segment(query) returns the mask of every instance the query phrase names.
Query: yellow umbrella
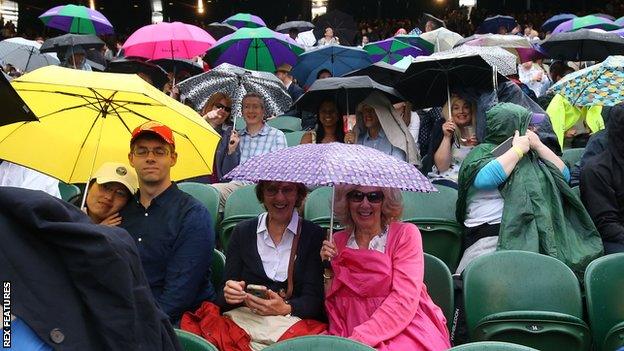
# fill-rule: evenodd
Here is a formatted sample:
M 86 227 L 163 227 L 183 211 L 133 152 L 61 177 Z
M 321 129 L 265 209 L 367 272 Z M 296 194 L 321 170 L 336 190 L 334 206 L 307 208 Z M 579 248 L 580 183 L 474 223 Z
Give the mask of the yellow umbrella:
M 131 130 L 149 120 L 157 121 L 170 127 L 174 132 L 178 162 L 172 169 L 172 179 L 178 180 L 212 173 L 214 156 L 220 135 L 192 109 L 172 99 L 135 75 L 111 73 L 88 72 L 48 65 L 12 81 L 12 85 L 40 120 L 33 122 L 20 122 L 0 127 L 0 158 L 31 168 L 69 183 L 87 182 L 95 169 L 105 162 L 127 162 Z

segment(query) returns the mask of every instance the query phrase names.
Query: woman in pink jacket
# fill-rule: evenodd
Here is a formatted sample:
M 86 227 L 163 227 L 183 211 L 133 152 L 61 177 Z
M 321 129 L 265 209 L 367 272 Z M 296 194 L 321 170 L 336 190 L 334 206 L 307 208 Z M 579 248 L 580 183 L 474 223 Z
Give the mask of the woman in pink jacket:
M 334 242 L 325 241 L 321 250 L 321 258 L 331 260 L 332 271 L 326 270 L 326 307 L 329 320 L 329 333 L 356 340 L 380 350 L 420 350 L 433 351 L 446 350 L 450 347 L 449 336 L 444 315 L 439 307 L 435 305 L 429 296 L 424 281 L 424 259 L 420 233 L 416 225 L 395 221 L 402 215 L 402 193 L 396 189 L 347 185 L 336 187 L 336 217 L 347 229 L 334 234 Z

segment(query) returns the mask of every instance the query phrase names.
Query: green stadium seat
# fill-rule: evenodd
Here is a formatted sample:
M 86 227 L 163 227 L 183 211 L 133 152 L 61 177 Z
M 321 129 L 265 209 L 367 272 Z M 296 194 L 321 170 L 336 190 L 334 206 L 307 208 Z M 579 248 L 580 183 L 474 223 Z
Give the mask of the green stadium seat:
M 61 197 L 64 201 L 68 201 L 80 194 L 81 194 L 80 188 L 74 184 L 70 184 L 59 181 L 59 185 L 58 185 Z
M 457 190 L 449 187 L 437 185 L 438 192 L 432 193 L 411 192 L 403 191 L 403 212 L 402 221 L 412 223 L 418 226 L 420 230 L 422 238 L 424 252 L 429 253 L 439 258 L 446 263 L 450 270 L 454 272 L 460 256 L 462 236 L 462 228 L 455 218 L 455 212 L 457 197 Z
M 447 320 L 447 325 L 450 331 L 452 325 L 454 310 L 454 292 L 452 276 L 448 268 L 444 262 L 432 255 L 425 253 L 424 256 L 425 265 L 424 280 L 429 295 L 435 304 L 441 308 Z
M 179 329 L 175 329 L 175 332 L 182 347 L 184 351 L 219 351 L 218 348 L 203 338 L 199 336 L 189 332 Z
M 290 147 L 299 145 L 301 141 L 301 139 L 305 133 L 304 131 L 296 131 L 292 132 L 289 132 L 285 133 L 286 140 L 287 142 L 287 146 Z
M 298 131 L 302 131 L 301 123 L 301 119 L 297 117 L 288 116 L 284 115 L 285 116 L 280 116 L 267 120 L 267 124 L 272 127 L 276 128 L 286 133 Z
M 219 200 L 220 195 L 218 190 L 210 185 L 191 182 L 183 182 L 177 184 L 179 189 L 187 193 L 192 196 L 205 206 L 209 210 L 213 224 L 214 229 L 218 228 Z
M 500 342 L 476 342 L 460 345 L 449 349 L 449 351 L 538 351 L 536 349 L 516 344 Z
M 561 157 L 568 167 L 570 168 L 580 161 L 585 150 L 585 148 L 570 148 L 572 149 L 567 149 L 563 150 L 562 157 Z
M 211 281 L 215 290 L 219 289 L 223 283 L 224 270 L 226 257 L 220 250 L 214 249 L 213 252 L 211 271 Z
M 582 319 L 582 303 L 579 283 L 573 272 L 559 260 L 548 256 L 530 252 L 509 250 L 511 251 L 499 251 L 479 257 L 469 264 L 464 273 L 464 298 L 467 328 L 472 341 L 500 341 L 524 345 L 540 350 L 569 350 L 584 351 L 590 349 L 590 330 Z
M 257 217 L 260 213 L 265 212 L 265 208 L 263 206 L 257 199 L 255 192 L 255 185 L 247 185 L 236 190 L 229 196 L 224 207 L 223 218 L 221 222 L 220 235 L 221 242 L 224 252 L 227 248 L 227 244 L 229 240 L 229 235 L 237 223 L 244 220 Z
M 315 335 L 313 336 L 306 336 L 290 339 L 276 343 L 264 349 L 266 351 L 328 351 L 332 350 L 349 351 L 373 351 L 375 349 L 361 343 L 348 339 L 335 336 L 321 335 Z
M 612 351 L 624 347 L 624 305 L 622 297 L 624 290 L 624 253 L 619 253 L 604 256 L 595 260 L 588 265 L 584 278 L 585 284 L 588 314 L 596 351 Z

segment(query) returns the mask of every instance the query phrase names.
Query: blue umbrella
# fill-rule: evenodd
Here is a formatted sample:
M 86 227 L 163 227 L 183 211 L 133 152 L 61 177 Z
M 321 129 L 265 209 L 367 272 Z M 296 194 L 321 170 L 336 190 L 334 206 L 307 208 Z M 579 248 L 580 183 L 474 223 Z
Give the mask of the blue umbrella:
M 550 31 L 551 32 L 560 24 L 569 20 L 577 17 L 576 15 L 567 13 L 564 13 L 553 16 L 544 22 L 541 28 L 545 31 Z
M 499 27 L 505 27 L 508 32 L 512 32 L 510 31 L 519 24 L 517 22 L 512 16 L 495 15 L 497 16 L 487 17 L 479 27 L 477 33 L 482 34 L 487 33 L 498 34 Z
M 365 50 L 358 48 L 332 44 L 324 46 L 311 50 L 299 55 L 297 64 L 294 67 L 292 73 L 295 78 L 306 87 L 309 87 L 316 79 L 318 72 L 324 69 L 329 70 L 334 77 L 342 76 L 346 73 L 372 65 L 371 57 Z

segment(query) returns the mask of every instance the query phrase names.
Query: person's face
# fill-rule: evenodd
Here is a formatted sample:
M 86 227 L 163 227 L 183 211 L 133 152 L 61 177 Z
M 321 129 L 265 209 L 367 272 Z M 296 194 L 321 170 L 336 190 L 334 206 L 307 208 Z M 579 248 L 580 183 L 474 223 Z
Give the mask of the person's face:
M 383 203 L 383 193 L 381 188 L 377 187 L 370 187 L 358 186 L 347 194 L 347 199 L 349 208 L 349 212 L 356 228 L 381 228 L 381 211 Z
M 244 118 L 247 125 L 257 125 L 263 122 L 264 118 L 264 109 L 260 98 L 254 97 L 248 97 L 242 101 L 242 114 Z
M 72 55 L 70 59 L 72 63 L 76 65 L 80 65 L 84 62 L 85 58 L 85 55 L 81 53 L 76 53 Z
M 327 71 L 324 71 L 320 74 L 319 79 L 331 78 L 332 76 L 332 74 L 331 73 Z
M 451 113 L 453 122 L 459 126 L 465 126 L 471 124 L 472 120 L 471 113 L 471 107 L 469 103 L 462 99 L 458 99 L 451 105 Z
M 126 187 L 120 183 L 112 182 L 101 184 L 94 182 L 87 192 L 86 205 L 88 209 L 88 213 L 94 222 L 98 223 L 115 213 L 119 212 L 129 199 L 129 193 Z
M 133 148 L 129 154 L 129 160 L 130 164 L 136 171 L 141 184 L 158 184 L 170 180 L 170 169 L 177 163 L 177 153 L 173 152 L 170 145 L 163 140 L 157 139 L 138 139 L 134 144 Z
M 362 39 L 362 45 L 365 45 L 369 43 L 369 39 L 368 36 L 363 36 Z
M 296 184 L 287 182 L 271 182 L 265 186 L 263 190 L 263 195 L 264 199 L 263 203 L 268 212 L 269 218 L 283 222 L 289 222 L 294 210 L 297 199 L 297 188 Z
M 531 33 L 531 29 L 530 27 L 526 27 L 524 31 L 524 35 L 528 37 L 529 37 Z
M 503 35 L 508 33 L 508 31 L 506 27 L 502 26 L 501 25 L 498 29 L 498 33 L 496 34 L 503 34 Z
M 379 127 L 379 120 L 377 115 L 373 107 L 366 105 L 362 107 L 362 110 L 363 120 L 364 124 L 367 129 L 370 128 Z
M 338 114 L 338 110 L 333 102 L 326 101 L 322 103 L 319 109 L 319 121 L 323 127 L 335 127 L 338 122 L 338 118 L 341 118 Z
M 433 30 L 434 30 L 434 26 L 432 21 L 427 21 L 425 27 L 425 32 L 429 32 Z
M 328 37 L 333 37 L 334 33 L 333 34 L 333 29 L 328 27 L 329 28 L 326 28 L 325 32 L 325 36 Z
M 531 61 L 527 61 L 529 62 L 525 62 L 521 64 L 524 69 L 529 70 L 532 68 L 533 62 Z
M 285 83 L 287 75 L 285 72 L 281 71 L 277 71 L 275 74 L 277 78 L 281 80 L 284 84 Z
M 212 110 L 218 110 L 217 116 L 213 121 L 217 127 L 223 124 L 231 114 L 231 107 L 227 100 L 224 98 L 214 104 Z

